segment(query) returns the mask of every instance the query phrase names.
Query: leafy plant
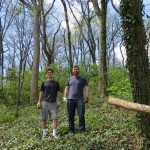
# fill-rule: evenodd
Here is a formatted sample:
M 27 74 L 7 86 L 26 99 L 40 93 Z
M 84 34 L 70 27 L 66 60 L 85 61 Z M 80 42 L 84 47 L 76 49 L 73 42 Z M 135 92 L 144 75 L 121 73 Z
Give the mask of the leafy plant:
M 86 104 L 86 111 L 85 115 L 86 127 L 86 132 L 82 134 L 79 133 L 78 128 L 78 116 L 75 117 L 75 135 L 68 135 L 64 134 L 68 127 L 68 121 L 66 104 L 62 102 L 58 109 L 59 114 L 58 121 L 59 122 L 58 127 L 58 139 L 53 138 L 51 134 L 52 131 L 51 122 L 48 121 L 47 124 L 48 137 L 43 140 L 42 139 L 41 127 L 41 123 L 39 119 L 39 110 L 34 106 L 25 106 L 20 108 L 19 114 L 19 118 L 14 120 L 15 121 L 5 124 L 1 124 L 1 128 L 2 128 L 0 136 L 1 141 L 0 142 L 0 147 L 3 149 L 38 149 L 43 149 L 50 150 L 48 149 L 61 150 L 73 150 L 71 149 L 78 150 L 80 149 L 85 150 L 95 150 L 100 149 L 105 150 L 109 149 L 110 150 L 115 150 L 113 149 L 121 150 L 125 149 L 126 150 L 141 149 L 142 141 L 139 136 L 138 130 L 136 126 L 136 121 L 135 117 L 136 113 L 129 111 L 118 109 L 109 105 L 105 102 L 100 99 L 98 95 L 95 95 L 95 99 L 91 98 L 88 104 Z
M 127 70 L 124 69 L 120 67 L 111 67 L 109 68 L 108 77 L 108 90 L 109 94 L 119 98 L 130 100 L 131 100 L 132 96 L 131 98 L 131 87 L 129 77 Z
M 0 107 L 0 123 L 9 122 L 11 122 L 15 120 L 14 113 L 13 114 L 11 110 L 10 109 L 10 108 L 3 104 L 1 104 Z

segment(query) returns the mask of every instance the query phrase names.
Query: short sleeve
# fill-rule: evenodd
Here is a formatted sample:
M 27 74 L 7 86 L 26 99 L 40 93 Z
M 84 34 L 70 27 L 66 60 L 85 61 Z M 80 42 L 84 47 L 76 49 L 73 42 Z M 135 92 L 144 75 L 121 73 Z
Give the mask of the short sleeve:
M 88 82 L 86 78 L 85 81 L 85 86 L 88 86 Z
M 69 86 L 69 81 L 70 77 L 66 82 L 65 86 Z
M 44 82 L 43 82 L 41 86 L 40 92 L 41 91 L 45 91 Z
M 57 91 L 60 91 L 60 86 L 58 82 L 57 83 Z

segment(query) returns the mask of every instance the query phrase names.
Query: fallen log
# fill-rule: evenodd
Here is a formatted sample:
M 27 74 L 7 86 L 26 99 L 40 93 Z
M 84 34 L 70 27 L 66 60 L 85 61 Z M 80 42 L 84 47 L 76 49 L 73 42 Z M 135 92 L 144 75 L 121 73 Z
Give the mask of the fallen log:
M 136 103 L 126 101 L 121 99 L 113 98 L 109 98 L 108 101 L 108 103 L 113 105 L 122 107 L 128 109 L 142 112 L 149 113 L 150 113 L 150 106 L 148 105 Z

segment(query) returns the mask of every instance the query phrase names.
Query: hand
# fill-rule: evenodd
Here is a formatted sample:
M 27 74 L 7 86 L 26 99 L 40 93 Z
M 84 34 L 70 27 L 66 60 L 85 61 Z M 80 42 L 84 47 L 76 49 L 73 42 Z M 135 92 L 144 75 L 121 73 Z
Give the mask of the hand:
M 66 102 L 67 102 L 67 98 L 65 97 L 63 97 L 63 101 Z
M 38 101 L 37 106 L 38 109 L 42 108 L 41 107 L 41 103 L 42 102 Z
M 87 96 L 85 99 L 84 97 L 84 103 L 88 103 L 88 99 L 89 100 Z

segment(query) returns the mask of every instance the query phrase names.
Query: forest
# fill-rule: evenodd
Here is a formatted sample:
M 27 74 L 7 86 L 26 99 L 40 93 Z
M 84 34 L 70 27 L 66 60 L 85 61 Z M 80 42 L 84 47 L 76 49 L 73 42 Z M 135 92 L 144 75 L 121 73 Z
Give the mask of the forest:
M 150 65 L 150 2 L 146 0 L 53 0 L 1 0 L 0 3 L 0 132 L 0 149 L 5 150 L 107 150 L 150 150 Z M 64 90 L 67 79 L 71 74 L 72 68 L 76 63 L 80 68 L 80 75 L 84 76 L 88 81 L 89 87 L 89 102 L 85 104 L 85 114 L 86 130 L 84 134 L 78 133 L 78 118 L 76 114 L 75 121 L 76 130 L 74 135 L 64 134 L 68 127 L 68 121 L 67 106 L 63 99 Z M 45 72 L 48 67 L 54 70 L 53 77 L 60 85 L 60 97 L 57 101 L 58 113 L 58 137 L 54 138 L 51 134 L 51 119 L 47 125 L 48 137 L 43 140 L 41 132 L 41 123 L 39 117 L 39 110 L 37 106 L 41 84 L 46 79 Z

